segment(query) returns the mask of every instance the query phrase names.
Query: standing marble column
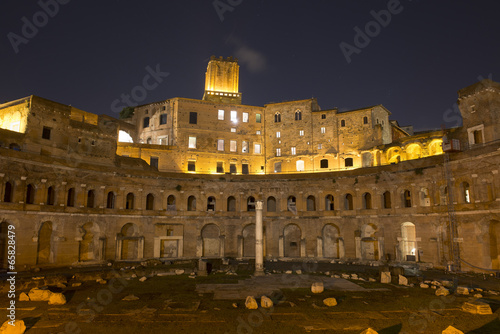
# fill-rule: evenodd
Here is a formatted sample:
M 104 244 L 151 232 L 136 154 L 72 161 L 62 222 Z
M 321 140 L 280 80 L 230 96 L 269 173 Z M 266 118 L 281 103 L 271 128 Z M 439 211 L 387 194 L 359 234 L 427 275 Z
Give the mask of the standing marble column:
M 263 205 L 263 201 L 258 200 L 260 201 L 256 201 L 256 231 L 255 236 L 256 244 L 255 257 L 256 255 L 255 262 L 255 276 L 260 276 L 264 275 L 263 256 L 263 223 L 262 219 Z

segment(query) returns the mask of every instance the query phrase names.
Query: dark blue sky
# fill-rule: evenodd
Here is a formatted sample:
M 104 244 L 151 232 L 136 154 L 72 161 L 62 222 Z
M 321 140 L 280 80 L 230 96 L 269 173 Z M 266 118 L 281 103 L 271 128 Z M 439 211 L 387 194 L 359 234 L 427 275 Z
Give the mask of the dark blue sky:
M 387 1 L 318 0 L 312 1 L 274 0 L 216 0 L 230 5 L 232 10 L 217 14 L 213 0 L 152 1 L 100 0 L 61 0 L 57 13 L 45 21 L 39 1 L 11 1 L 3 2 L 0 14 L 0 103 L 34 94 L 91 112 L 119 117 L 111 108 L 112 102 L 142 84 L 148 66 L 169 73 L 139 104 L 162 100 L 176 96 L 200 99 L 203 95 L 205 69 L 210 56 L 237 56 L 240 60 L 240 90 L 243 94 L 243 103 L 260 106 L 270 102 L 316 97 L 323 109 L 338 108 L 343 110 L 383 104 L 402 125 L 412 124 L 418 129 L 439 128 L 444 122 L 448 126 L 458 125 L 444 116 L 457 100 L 456 91 L 477 81 L 482 77 L 500 81 L 500 5 L 497 1 L 401 0 L 398 7 L 395 0 Z M 355 46 L 355 26 L 363 31 L 374 18 L 371 11 L 388 10 L 388 2 L 395 6 L 389 23 L 385 27 L 369 24 L 372 29 L 369 43 L 358 48 L 348 63 L 339 45 L 343 42 Z M 23 36 L 23 26 L 37 20 L 39 26 L 33 36 Z M 43 3 L 53 3 L 57 0 L 42 0 Z

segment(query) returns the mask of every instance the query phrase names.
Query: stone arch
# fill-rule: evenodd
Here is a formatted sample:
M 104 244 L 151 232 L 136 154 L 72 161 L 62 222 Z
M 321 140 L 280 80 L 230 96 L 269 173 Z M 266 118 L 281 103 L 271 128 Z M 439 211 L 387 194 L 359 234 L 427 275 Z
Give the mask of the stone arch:
M 154 194 L 150 193 L 146 195 L 146 210 L 154 210 L 154 206 L 155 198 Z
M 27 185 L 26 192 L 26 196 L 25 201 L 26 199 L 26 204 L 34 204 L 35 202 L 36 187 L 31 183 Z
M 410 222 L 406 222 L 401 224 L 401 235 L 400 248 L 401 256 L 400 260 L 405 261 L 418 261 L 418 253 L 416 239 L 416 232 L 415 225 Z
M 334 199 L 333 195 L 329 194 L 325 196 L 325 211 L 334 211 L 335 207 L 334 206 Z
M 126 195 L 126 202 L 125 209 L 129 209 L 130 210 L 134 209 L 135 195 L 131 192 Z
M 213 224 L 206 224 L 201 231 L 202 245 L 202 257 L 217 257 L 221 256 L 221 246 L 220 233 L 220 229 L 217 225 Z
M 12 202 L 13 198 L 14 189 L 13 185 L 14 184 L 9 181 L 6 181 L 4 187 L 3 202 Z
M 135 260 L 143 258 L 144 242 L 144 237 L 140 235 L 140 231 L 138 226 L 133 223 L 126 223 L 122 228 L 120 232 L 117 236 L 117 255 L 119 260 Z
M 429 156 L 437 155 L 442 154 L 444 153 L 442 147 L 442 139 L 434 139 L 428 144 L 428 148 Z
M 372 223 L 369 223 L 362 226 L 361 233 L 361 259 L 366 260 L 373 261 L 377 261 L 380 259 L 381 251 L 378 237 L 377 235 L 378 229 L 376 225 Z
M 266 206 L 267 212 L 276 212 L 277 207 L 276 204 L 277 204 L 276 199 L 274 196 L 268 196 Z
M 283 249 L 284 257 L 294 257 L 296 258 L 301 257 L 301 253 L 302 236 L 301 229 L 295 224 L 292 223 L 285 226 L 283 232 L 283 245 L 284 245 Z
M 47 194 L 46 205 L 54 205 L 55 203 L 55 199 L 56 191 L 54 186 L 49 186 L 47 189 Z
M 101 232 L 98 224 L 92 222 L 88 222 L 83 225 L 80 230 L 82 235 L 79 244 L 79 261 L 83 262 L 92 261 L 104 260 L 104 238 L 100 238 Z
M 167 211 L 175 211 L 176 209 L 176 197 L 173 195 L 169 195 L 167 199 Z
M 369 192 L 365 192 L 362 197 L 363 201 L 363 209 L 372 209 L 372 197 L 370 193 Z
M 53 241 L 53 225 L 51 221 L 47 221 L 42 223 L 38 233 L 37 258 L 37 264 L 48 264 L 54 262 Z
M 255 257 L 255 246 L 256 248 L 255 229 L 256 229 L 255 224 L 252 223 L 245 226 L 242 231 L 242 256 L 245 257 Z
M 422 147 L 420 143 L 410 143 L 412 144 L 408 144 L 405 149 L 406 153 L 406 159 L 404 160 L 409 160 L 418 159 L 422 157 Z
M 110 209 L 114 209 L 116 204 L 116 195 L 113 191 L 109 191 L 107 195 L 106 208 Z
M 235 212 L 236 210 L 236 198 L 233 196 L 229 196 L 227 199 L 227 211 L 230 212 Z
M 207 211 L 212 212 L 214 212 L 216 209 L 216 198 L 213 196 L 209 196 L 207 199 Z
M 316 211 L 316 200 L 314 196 L 312 195 L 311 195 L 307 197 L 307 211 Z
M 353 204 L 353 198 L 352 194 L 348 193 L 344 196 L 344 209 L 347 210 L 352 210 L 354 209 Z
M 247 211 L 255 211 L 255 205 L 256 201 L 254 197 L 253 196 L 249 196 L 247 199 Z
M 187 211 L 196 211 L 196 197 L 192 195 L 188 197 L 187 204 Z
M 340 237 L 340 230 L 338 226 L 334 224 L 325 224 L 322 230 L 323 252 L 323 257 L 328 258 L 339 258 L 343 257 L 344 253 L 344 246 L 343 241 Z
M 401 149 L 399 146 L 395 146 L 388 149 L 386 153 L 386 160 L 388 164 L 397 163 L 399 163 L 401 160 Z
M 76 195 L 75 188 L 71 187 L 73 188 L 68 189 L 67 194 L 67 200 L 66 205 L 69 207 L 74 207 L 75 205 L 75 199 Z

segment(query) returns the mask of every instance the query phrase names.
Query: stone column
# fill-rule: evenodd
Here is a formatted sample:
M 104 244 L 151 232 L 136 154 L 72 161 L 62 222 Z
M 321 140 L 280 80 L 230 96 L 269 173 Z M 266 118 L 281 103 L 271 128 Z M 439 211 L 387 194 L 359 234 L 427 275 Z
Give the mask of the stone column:
M 259 200 L 260 201 L 256 201 L 256 232 L 255 237 L 256 241 L 255 260 L 255 271 L 254 276 L 260 276 L 264 275 L 263 256 L 263 223 L 262 219 L 263 205 L 263 201 Z

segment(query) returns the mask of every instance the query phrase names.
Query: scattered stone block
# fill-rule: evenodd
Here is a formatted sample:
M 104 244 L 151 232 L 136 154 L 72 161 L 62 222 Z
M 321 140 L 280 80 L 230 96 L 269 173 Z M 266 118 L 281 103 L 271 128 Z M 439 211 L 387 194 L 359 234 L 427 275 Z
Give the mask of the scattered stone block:
M 327 298 L 323 300 L 323 304 L 330 307 L 338 305 L 337 304 L 337 302 L 335 298 Z
M 465 295 L 469 295 L 469 289 L 467 287 L 459 286 L 458 288 L 457 286 L 456 293 L 458 294 Z
M 408 280 L 405 276 L 401 275 L 399 275 L 399 279 L 398 281 L 399 285 L 403 285 L 407 286 L 408 284 Z
M 302 270 L 297 270 L 294 272 L 298 275 L 301 275 L 302 274 Z
M 66 300 L 65 296 L 61 293 L 52 293 L 49 299 L 49 305 L 62 305 L 66 304 Z
M 57 283 L 56 287 L 57 287 L 61 289 L 65 289 L 67 286 L 65 284 L 61 283 Z
M 72 287 L 78 287 L 82 285 L 82 283 L 80 282 L 75 282 L 77 283 L 72 283 Z
M 437 289 L 437 286 L 433 285 L 430 287 L 433 289 Z
M 324 273 L 326 276 L 330 276 L 330 272 L 328 271 Z
M 475 291 L 479 292 L 483 292 L 483 289 L 479 288 L 476 288 Z
M 135 273 L 131 275 L 131 278 L 137 278 L 137 275 Z
M 24 321 L 22 320 L 16 320 L 13 326 L 9 324 L 9 321 L 5 321 L 3 324 L 0 328 L 0 333 L 3 334 L 22 334 L 26 331 L 26 327 Z
M 429 287 L 429 285 L 424 283 L 421 283 L 420 286 L 420 288 L 428 289 Z
M 20 294 L 19 297 L 19 301 L 30 301 L 30 300 L 29 296 L 25 293 L 24 292 Z
M 261 307 L 266 308 L 271 308 L 273 307 L 273 303 L 271 299 L 265 296 L 262 296 L 261 299 Z
M 234 308 L 238 308 L 238 307 L 237 303 L 233 303 L 232 306 Z
M 482 294 L 474 294 L 474 298 L 477 298 L 478 299 L 483 297 Z
M 284 274 L 290 274 L 294 273 L 290 270 L 288 270 L 284 272 L 286 273 Z
M 138 280 L 141 282 L 145 282 L 147 279 L 147 277 L 145 276 L 142 277 Z
M 371 282 L 376 282 L 376 280 L 372 278 L 368 278 L 368 281 Z
M 52 292 L 48 290 L 44 290 L 36 288 L 32 288 L 28 294 L 30 301 L 48 301 Z
M 338 275 L 333 275 L 334 278 L 342 278 Z
M 258 309 L 258 305 L 257 302 L 253 296 L 247 296 L 245 303 L 245 307 L 248 309 Z
M 437 289 L 435 293 L 437 297 L 438 296 L 448 296 L 450 294 L 449 290 L 442 286 L 441 287 Z
M 341 275 L 343 279 L 350 279 L 350 275 L 348 274 L 343 274 Z
M 381 283 L 383 283 L 387 284 L 391 283 L 391 273 L 389 272 L 381 272 Z
M 442 284 L 438 281 L 432 281 L 431 284 L 435 286 L 441 286 Z
M 322 293 L 324 290 L 324 286 L 323 282 L 314 282 L 311 287 L 311 291 L 316 294 Z
M 129 295 L 123 298 L 122 300 L 125 301 L 134 301 L 139 299 L 138 297 L 132 294 L 133 295 Z
M 451 281 L 443 280 L 445 281 L 441 281 L 441 285 L 447 288 L 452 288 L 453 286 L 453 282 Z
M 351 274 L 350 277 L 351 275 L 351 279 L 356 280 L 358 279 L 358 275 L 356 274 Z
M 465 302 L 462 307 L 462 310 L 466 312 L 474 314 L 487 315 L 492 314 L 492 311 L 490 305 L 486 303 L 476 300 L 475 301 Z
M 452 326 L 448 326 L 445 330 L 442 331 L 442 334 L 464 334 L 463 332 L 459 330 Z
M 185 273 L 185 270 L 181 269 L 176 269 L 175 272 L 176 275 L 181 275 Z
M 371 328 L 369 328 L 364 331 L 360 333 L 362 334 L 378 334 L 378 332 L 377 332 Z
M 495 291 L 491 290 L 489 290 L 488 293 L 492 295 L 499 295 L 499 293 Z

